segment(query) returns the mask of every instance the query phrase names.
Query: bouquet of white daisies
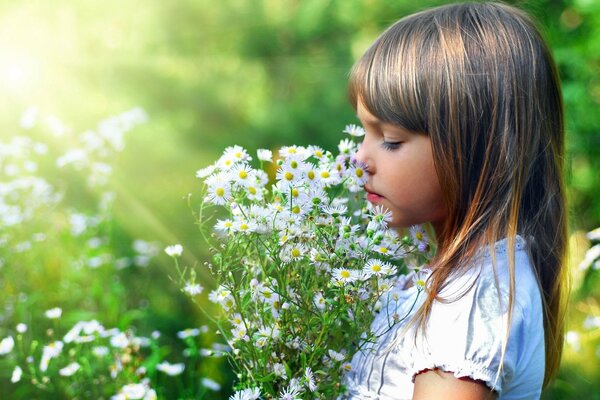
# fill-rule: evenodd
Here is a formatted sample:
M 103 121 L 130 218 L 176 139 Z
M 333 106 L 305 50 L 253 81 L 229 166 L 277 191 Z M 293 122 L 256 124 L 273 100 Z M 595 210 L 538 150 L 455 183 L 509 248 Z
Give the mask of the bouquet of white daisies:
M 217 318 L 219 331 L 232 349 L 228 355 L 238 378 L 234 399 L 295 399 L 334 398 L 344 391 L 343 376 L 350 368 L 351 356 L 375 338 L 370 328 L 374 315 L 381 307 L 381 297 L 397 283 L 400 275 L 418 269 L 426 263 L 429 250 L 426 233 L 417 226 L 405 237 L 387 226 L 392 216 L 388 210 L 367 204 L 362 187 L 369 177 L 365 167 L 353 159 L 358 146 L 351 138 L 340 141 L 337 155 L 316 146 L 290 146 L 281 148 L 275 160 L 270 150 L 259 150 L 256 155 L 261 168 L 253 167 L 253 158 L 240 146 L 229 147 L 215 164 L 198 171 L 197 176 L 204 180 L 205 193 L 198 217 L 201 226 L 214 217 L 214 232 L 207 237 L 213 256 L 209 266 L 218 286 L 208 295 L 211 301 L 220 305 L 223 313 Z M 198 293 L 200 286 L 194 276 L 186 278 L 186 291 Z M 362 128 L 350 124 L 344 131 L 352 136 L 362 136 Z M 390 316 L 390 327 L 404 316 Z M 207 210 L 216 207 L 219 211 L 209 216 Z

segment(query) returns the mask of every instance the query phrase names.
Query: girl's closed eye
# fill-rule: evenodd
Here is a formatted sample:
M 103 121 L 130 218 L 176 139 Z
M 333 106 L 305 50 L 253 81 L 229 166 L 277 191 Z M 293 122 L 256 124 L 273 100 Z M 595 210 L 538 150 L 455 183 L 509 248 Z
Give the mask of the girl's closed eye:
M 393 151 L 398 149 L 402 144 L 404 142 L 399 141 L 395 142 L 391 142 L 389 141 L 383 140 L 382 144 L 381 144 L 384 149 L 389 151 Z

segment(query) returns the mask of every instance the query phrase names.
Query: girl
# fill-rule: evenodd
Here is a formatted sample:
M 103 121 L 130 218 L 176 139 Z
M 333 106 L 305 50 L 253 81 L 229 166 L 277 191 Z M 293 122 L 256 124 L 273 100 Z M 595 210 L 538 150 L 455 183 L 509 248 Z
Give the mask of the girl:
M 366 186 L 368 200 L 392 210 L 394 227 L 430 222 L 436 233 L 438 250 L 426 273 L 426 288 L 408 284 L 389 294 L 398 301 L 389 301 L 372 325 L 379 340 L 354 356 L 346 383 L 349 399 L 536 399 L 557 371 L 562 348 L 562 292 L 566 241 L 566 220 L 563 175 L 564 132 L 561 94 L 556 70 L 549 51 L 530 18 L 520 10 L 498 3 L 467 3 L 434 8 L 401 19 L 384 32 L 354 66 L 350 80 L 350 97 L 367 132 L 356 159 L 366 165 L 371 176 Z M 389 328 L 387 315 L 407 315 L 401 322 Z

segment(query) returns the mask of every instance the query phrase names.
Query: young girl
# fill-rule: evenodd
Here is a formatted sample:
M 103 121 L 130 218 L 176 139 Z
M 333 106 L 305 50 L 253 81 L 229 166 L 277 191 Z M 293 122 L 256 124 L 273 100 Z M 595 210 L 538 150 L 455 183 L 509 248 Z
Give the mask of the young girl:
M 350 97 L 367 132 L 356 159 L 367 165 L 370 177 L 366 187 L 369 201 L 392 210 L 394 227 L 431 222 L 437 237 L 437 253 L 427 269 L 425 291 L 410 283 L 388 294 L 402 301 L 388 301 L 372 325 L 378 341 L 354 356 L 347 379 L 348 397 L 355 399 L 536 399 L 557 371 L 562 347 L 562 291 L 566 242 L 566 220 L 563 175 L 564 132 L 561 94 L 556 70 L 549 51 L 530 18 L 520 10 L 498 3 L 466 3 L 434 8 L 401 19 L 384 32 L 355 65 L 350 78 Z M 389 315 L 406 316 L 390 328 Z

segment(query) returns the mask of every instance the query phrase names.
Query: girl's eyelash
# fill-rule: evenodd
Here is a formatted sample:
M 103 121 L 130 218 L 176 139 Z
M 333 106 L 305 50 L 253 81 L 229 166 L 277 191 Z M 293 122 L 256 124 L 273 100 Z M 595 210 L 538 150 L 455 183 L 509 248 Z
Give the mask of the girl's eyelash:
M 384 141 L 382 142 L 382 146 L 385 150 L 392 151 L 397 149 L 401 146 L 402 142 L 391 142 Z

